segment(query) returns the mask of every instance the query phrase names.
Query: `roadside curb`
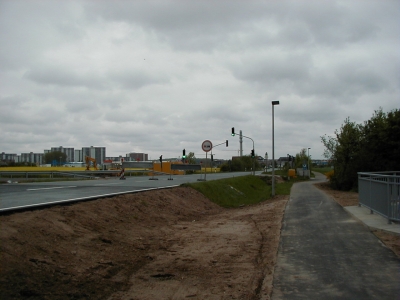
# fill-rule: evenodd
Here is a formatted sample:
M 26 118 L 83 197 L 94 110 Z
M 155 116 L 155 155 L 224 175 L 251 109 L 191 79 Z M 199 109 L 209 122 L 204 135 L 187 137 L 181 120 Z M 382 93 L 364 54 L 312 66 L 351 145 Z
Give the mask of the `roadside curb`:
M 370 228 L 378 229 L 394 233 L 400 234 L 400 224 L 394 223 L 389 224 L 387 219 L 380 215 L 375 213 L 371 214 L 369 209 L 365 207 L 355 206 L 347 206 L 343 207 L 347 212 Z

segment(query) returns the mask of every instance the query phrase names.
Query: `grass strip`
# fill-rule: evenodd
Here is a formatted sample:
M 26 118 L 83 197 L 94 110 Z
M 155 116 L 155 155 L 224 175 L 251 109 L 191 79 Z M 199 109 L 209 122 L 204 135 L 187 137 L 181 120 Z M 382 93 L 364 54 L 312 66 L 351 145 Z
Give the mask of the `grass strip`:
M 193 183 L 187 183 L 182 185 L 191 187 L 200 192 L 213 202 L 223 207 L 232 208 L 254 204 L 271 199 L 271 192 L 272 188 L 271 183 L 271 177 L 267 176 L 257 176 L 250 175 L 246 176 L 236 177 L 231 178 L 209 181 Z M 299 180 L 293 180 L 275 184 L 275 195 L 290 195 L 290 190 L 294 182 L 301 181 Z

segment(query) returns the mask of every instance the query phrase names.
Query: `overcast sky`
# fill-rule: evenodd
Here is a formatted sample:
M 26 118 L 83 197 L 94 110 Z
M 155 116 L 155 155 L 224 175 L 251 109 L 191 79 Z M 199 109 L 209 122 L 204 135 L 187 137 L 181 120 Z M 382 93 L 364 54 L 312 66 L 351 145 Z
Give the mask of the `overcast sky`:
M 107 156 L 117 156 L 132 152 L 145 152 L 152 159 L 182 156 L 183 148 L 199 157 L 205 157 L 200 145 L 207 139 L 215 145 L 229 140 L 229 148 L 222 145 L 212 149 L 217 158 L 227 158 L 238 155 L 239 137 L 230 135 L 232 127 L 254 140 L 256 154 L 272 156 L 272 101 L 279 100 L 281 105 L 275 107 L 275 157 L 298 154 L 302 148 L 310 148 L 312 158 L 322 158 L 324 148 L 319 138 L 325 134 L 333 136 L 347 117 L 358 123 L 368 120 L 380 106 L 386 112 L 400 107 L 400 25 L 400 2 L 396 0 L 300 1 L 234 1 L 230 0 L 198 1 L 78 1 L 0 0 L 0 152 L 13 153 L 33 152 L 40 153 L 53 147 L 105 146 Z M 244 155 L 251 154 L 252 140 L 243 138 Z

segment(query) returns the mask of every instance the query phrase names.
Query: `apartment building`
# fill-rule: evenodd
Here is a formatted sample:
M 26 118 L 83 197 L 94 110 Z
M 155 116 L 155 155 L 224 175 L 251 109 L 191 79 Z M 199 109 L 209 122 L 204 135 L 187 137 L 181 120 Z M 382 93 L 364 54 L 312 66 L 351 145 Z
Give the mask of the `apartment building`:
M 132 152 L 127 154 L 126 155 L 127 161 L 148 161 L 148 154 L 146 153 L 136 153 Z
M 88 156 L 92 158 L 96 159 L 96 160 L 98 164 L 102 164 L 106 158 L 106 148 L 104 147 L 95 147 L 91 146 L 89 147 L 83 147 L 82 150 L 83 161 L 85 158 L 85 156 Z

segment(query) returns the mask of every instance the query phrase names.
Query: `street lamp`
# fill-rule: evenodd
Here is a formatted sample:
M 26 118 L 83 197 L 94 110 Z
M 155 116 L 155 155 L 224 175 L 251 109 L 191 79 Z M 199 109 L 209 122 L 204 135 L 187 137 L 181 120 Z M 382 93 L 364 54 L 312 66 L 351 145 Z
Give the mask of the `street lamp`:
M 279 105 L 279 101 L 272 101 L 272 192 L 272 196 L 275 196 L 275 179 L 274 174 L 275 176 L 275 168 L 274 149 L 274 107 L 275 105 Z
M 311 176 L 310 165 L 310 161 L 309 150 L 312 148 L 308 148 L 308 166 L 309 178 L 309 180 Z
M 265 172 L 267 172 L 268 168 L 268 154 L 266 151 L 265 156 Z

